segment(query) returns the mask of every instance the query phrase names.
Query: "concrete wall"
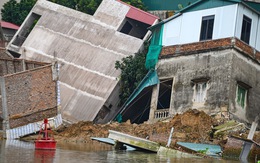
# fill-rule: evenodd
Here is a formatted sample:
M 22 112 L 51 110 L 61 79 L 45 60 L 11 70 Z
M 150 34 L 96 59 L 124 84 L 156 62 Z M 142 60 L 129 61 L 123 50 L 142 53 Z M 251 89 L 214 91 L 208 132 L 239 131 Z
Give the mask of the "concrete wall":
M 240 54 L 236 51 L 234 56 L 233 54 L 232 63 L 231 78 L 230 82 L 231 84 L 229 89 L 230 93 L 229 97 L 230 101 L 229 108 L 231 112 L 235 115 L 234 118 L 240 117 L 239 118 L 245 121 L 250 121 L 250 122 L 254 121 L 255 117 L 260 114 L 259 106 L 260 100 L 260 89 L 259 85 L 260 77 L 259 75 L 260 69 L 259 63 L 257 63 Z M 244 109 L 237 105 L 236 102 L 236 97 L 237 81 L 240 81 L 246 84 L 252 88 L 248 88 L 248 94 L 246 103 L 246 107 Z
M 235 23 L 236 19 L 236 11 L 237 5 L 235 4 L 236 5 L 231 5 L 209 9 L 202 10 L 191 12 L 184 13 L 180 16 L 166 23 L 165 23 L 164 27 L 163 40 L 162 45 L 166 46 L 180 44 L 190 43 L 194 42 L 198 42 L 200 38 L 201 22 L 203 16 L 206 16 L 215 15 L 213 33 L 213 38 L 211 39 L 218 39 L 223 38 L 230 37 L 234 36 Z
M 46 66 L 23 72 L 4 76 L 5 88 L 5 95 L 7 102 L 6 107 L 7 105 L 7 112 L 9 120 L 10 128 L 14 128 L 20 126 L 25 125 L 29 123 L 41 121 L 42 119 L 57 116 L 57 108 L 56 81 L 52 81 L 52 68 L 51 64 Z M 1 104 L 0 108 L 3 109 Z M 4 96 L 4 94 L 1 95 Z
M 233 52 L 229 50 L 219 52 L 215 52 L 199 53 L 195 55 L 184 56 L 180 56 L 167 59 L 160 59 L 158 65 L 158 75 L 160 79 L 173 78 L 172 95 L 171 99 L 170 112 L 171 114 L 179 113 L 191 108 L 203 109 L 206 112 L 210 114 L 220 110 L 221 106 L 227 108 L 229 103 L 228 98 L 228 88 L 230 84 L 230 80 L 232 60 L 232 54 Z M 207 94 L 205 103 L 201 104 L 193 102 L 194 83 L 192 81 L 193 79 L 208 78 L 209 80 Z
M 259 63 L 255 60 L 249 59 L 249 55 L 246 55 L 242 52 L 240 52 L 233 48 L 229 48 L 221 50 L 216 50 L 205 52 L 189 54 L 187 53 L 172 55 L 169 59 L 169 56 L 161 58 L 158 63 L 158 69 L 157 69 L 160 80 L 169 78 L 173 79 L 172 93 L 171 98 L 170 113 L 173 114 L 179 113 L 191 108 L 195 108 L 203 110 L 207 113 L 212 114 L 229 111 L 231 118 L 238 119 L 245 122 L 252 122 L 259 113 L 260 91 L 259 83 L 260 79 L 259 73 L 260 69 Z M 208 83 L 206 95 L 206 99 L 204 103 L 198 103 L 193 101 L 194 97 L 194 84 L 191 80 L 204 78 L 208 78 Z M 249 87 L 247 97 L 246 106 L 243 110 L 236 102 L 238 82 L 246 83 Z M 186 48 L 192 48 L 187 46 Z

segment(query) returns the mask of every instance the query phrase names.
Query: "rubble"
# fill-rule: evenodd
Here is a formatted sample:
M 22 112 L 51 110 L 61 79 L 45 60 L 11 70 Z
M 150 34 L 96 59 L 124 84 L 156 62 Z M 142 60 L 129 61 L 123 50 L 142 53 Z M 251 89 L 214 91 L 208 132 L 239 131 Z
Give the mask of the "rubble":
M 243 145 L 240 143 L 228 143 L 228 138 L 232 135 L 237 136 L 242 138 L 246 138 L 248 134 L 249 130 L 244 126 L 246 125 L 234 121 L 230 121 L 222 119 L 217 119 L 208 115 L 205 112 L 194 109 L 190 109 L 182 114 L 177 114 L 172 118 L 165 121 L 159 121 L 155 123 L 151 124 L 147 123 L 139 124 L 132 124 L 128 121 L 123 123 L 113 122 L 109 124 L 94 124 L 88 121 L 86 122 L 82 121 L 68 126 L 63 126 L 59 128 L 55 131 L 55 138 L 58 142 L 60 141 L 71 142 L 80 142 L 85 143 L 93 141 L 90 137 L 102 137 L 107 138 L 109 134 L 108 130 L 113 130 L 121 132 L 141 138 L 145 138 L 158 143 L 163 146 L 166 145 L 170 134 L 171 128 L 174 127 L 174 131 L 172 136 L 172 140 L 170 148 L 177 149 L 181 151 L 185 150 L 181 148 L 177 145 L 177 142 L 206 143 L 209 144 L 217 144 L 221 146 L 223 150 L 223 155 L 226 156 L 232 155 L 233 156 L 228 158 L 238 158 Z M 260 133 L 256 131 L 254 138 L 254 142 L 260 142 Z M 259 150 L 251 152 L 254 154 L 249 157 L 252 158 L 256 155 L 259 155 Z M 236 146 L 231 146 L 234 144 Z

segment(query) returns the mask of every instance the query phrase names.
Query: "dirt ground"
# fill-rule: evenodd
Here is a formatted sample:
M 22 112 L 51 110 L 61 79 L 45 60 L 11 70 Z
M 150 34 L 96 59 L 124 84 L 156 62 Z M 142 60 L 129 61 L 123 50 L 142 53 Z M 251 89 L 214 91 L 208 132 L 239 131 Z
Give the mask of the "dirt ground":
M 162 145 L 166 145 L 170 134 L 171 128 L 174 127 L 174 131 L 172 139 L 172 146 L 174 146 L 177 141 L 193 142 L 200 143 L 206 143 L 213 142 L 211 135 L 212 127 L 219 124 L 216 120 L 205 113 L 206 112 L 195 110 L 189 110 L 182 114 L 177 114 L 171 119 L 166 121 L 158 122 L 151 124 L 146 123 L 140 124 L 132 124 L 128 121 L 123 123 L 114 122 L 110 124 L 94 124 L 91 122 L 79 122 L 70 126 L 64 126 L 56 130 L 55 138 L 59 141 L 81 141 L 86 142 L 91 141 L 91 137 L 108 137 L 108 130 L 113 130 L 121 132 L 135 136 L 143 138 L 147 138 L 150 140 L 158 142 Z M 218 143 L 217 141 L 213 143 Z

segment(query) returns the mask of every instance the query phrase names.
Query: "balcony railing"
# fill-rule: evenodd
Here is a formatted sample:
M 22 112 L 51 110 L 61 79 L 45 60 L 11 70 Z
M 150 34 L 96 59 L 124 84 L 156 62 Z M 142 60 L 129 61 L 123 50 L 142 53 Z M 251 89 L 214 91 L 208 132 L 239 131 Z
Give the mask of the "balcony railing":
M 161 110 L 156 110 L 154 116 L 155 119 L 163 119 L 169 117 L 169 109 L 159 109 Z

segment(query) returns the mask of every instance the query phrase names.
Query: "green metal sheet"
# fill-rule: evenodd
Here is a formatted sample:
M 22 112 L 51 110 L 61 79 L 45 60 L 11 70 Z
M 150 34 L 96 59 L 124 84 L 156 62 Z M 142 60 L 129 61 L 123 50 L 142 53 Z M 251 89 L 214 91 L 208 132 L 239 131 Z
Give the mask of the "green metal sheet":
M 246 4 L 255 10 L 259 12 L 260 12 L 260 3 L 253 2 L 245 1 L 244 3 Z
M 214 8 L 219 7 L 227 6 L 228 5 L 232 5 L 239 2 L 240 1 L 230 0 L 200 0 L 187 7 L 179 11 L 180 12 L 184 13 L 185 12 L 189 12 L 201 10 Z
M 203 144 L 195 143 L 181 142 L 177 142 L 177 144 L 183 147 L 190 149 L 194 151 L 201 152 L 205 152 L 205 154 L 212 156 L 219 156 L 218 154 L 222 151 L 220 146 L 219 145 Z
M 198 2 L 198 1 L 207 2 L 208 0 L 143 0 L 143 2 L 149 11 L 162 10 L 171 10 L 177 11 L 181 9 L 180 7 L 185 8 L 186 8 Z M 202 7 L 212 8 L 213 7 L 219 7 L 224 5 L 228 5 L 241 2 L 241 0 L 210 0 L 211 2 L 208 4 Z M 193 8 L 196 9 L 196 8 L 197 7 Z
M 188 5 L 197 1 L 198 0 L 143 0 L 144 3 L 148 10 L 148 11 L 161 10 L 173 10 L 175 11 L 181 9 L 177 6 L 181 6 L 180 5 L 184 7 L 188 6 Z
M 127 107 L 137 96 L 143 89 L 150 86 L 155 85 L 159 83 L 159 79 L 156 71 L 154 70 L 150 70 L 144 78 L 140 83 L 138 86 L 128 99 L 124 107 Z M 122 109 L 121 113 L 123 111 Z

